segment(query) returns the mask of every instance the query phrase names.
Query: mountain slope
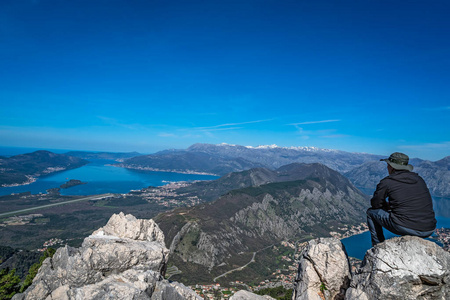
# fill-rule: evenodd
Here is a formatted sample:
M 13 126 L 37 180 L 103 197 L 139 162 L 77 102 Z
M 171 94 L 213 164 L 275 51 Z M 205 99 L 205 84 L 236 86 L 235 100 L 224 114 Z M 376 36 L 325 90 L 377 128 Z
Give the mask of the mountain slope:
M 234 190 L 224 195 L 215 201 L 188 209 L 181 209 L 161 214 L 155 219 L 165 235 L 166 243 L 170 247 L 172 260 L 182 272 L 192 274 L 192 270 L 203 268 L 206 275 L 212 277 L 229 269 L 245 253 L 250 253 L 286 239 L 306 239 L 312 236 L 329 236 L 331 231 L 342 232 L 345 226 L 359 224 L 365 220 L 365 211 L 367 207 L 367 199 L 349 181 L 337 172 L 321 165 L 295 165 L 286 167 L 284 171 L 289 176 L 289 168 L 302 169 L 308 176 L 303 180 L 277 182 Z
M 245 171 L 229 173 L 216 180 L 210 181 L 199 181 L 185 187 L 178 189 L 178 193 L 183 194 L 187 194 L 190 196 L 196 196 L 204 202 L 209 202 L 216 199 L 232 190 L 250 187 L 255 187 L 270 183 L 288 181 L 301 180 L 312 177 L 312 178 L 329 177 L 335 180 L 338 178 L 345 181 L 343 184 L 349 184 L 348 180 L 341 176 L 337 176 L 338 173 L 321 164 L 315 163 L 311 164 L 297 163 L 286 165 L 274 170 L 270 170 L 266 168 L 255 168 Z
M 22 184 L 33 181 L 37 177 L 64 170 L 76 168 L 84 165 L 88 163 L 88 161 L 82 159 L 61 154 L 57 154 L 47 151 L 42 150 L 31 153 L 18 155 L 7 158 L 0 158 L 0 186 L 4 186 Z

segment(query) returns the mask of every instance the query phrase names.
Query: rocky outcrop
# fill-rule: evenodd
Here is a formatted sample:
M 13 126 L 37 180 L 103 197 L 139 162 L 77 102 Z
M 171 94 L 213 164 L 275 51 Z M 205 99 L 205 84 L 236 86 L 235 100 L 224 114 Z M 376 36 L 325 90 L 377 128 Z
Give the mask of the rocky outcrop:
M 140 220 L 131 215 L 120 214 L 111 217 L 107 224 L 85 239 L 81 248 L 64 247 L 57 250 L 54 256 L 45 260 L 31 286 L 22 294 L 15 295 L 14 299 L 105 299 L 200 299 L 195 292 L 178 283 L 170 283 L 163 279 L 169 251 L 164 244 L 164 235 L 157 225 L 153 220 Z
M 237 292 L 231 297 L 230 296 L 230 300 L 273 300 L 275 299 L 267 295 L 263 295 L 263 296 L 255 294 L 245 290 L 241 290 Z
M 405 236 L 390 239 L 378 245 L 367 252 L 362 266 L 353 277 L 345 299 L 396 299 L 400 300 L 433 299 L 450 299 L 450 254 L 434 243 L 417 237 Z
M 345 292 L 349 285 L 351 276 L 350 270 L 350 266 L 345 249 L 341 242 L 335 238 L 318 238 L 320 239 L 310 241 L 302 254 L 302 258 L 299 265 L 299 269 L 295 283 L 294 294 L 295 299 L 300 300 L 315 299 L 319 300 L 324 299 L 343 299 Z
M 375 300 L 382 299 L 401 300 L 418 299 L 437 300 L 450 298 L 450 254 L 434 243 L 417 237 L 406 236 L 402 237 L 396 237 L 379 244 L 368 251 L 360 268 L 350 277 L 348 259 L 345 250 L 340 241 L 330 238 L 323 238 L 310 241 L 304 251 L 299 266 L 299 270 L 295 286 L 293 299 L 298 300 L 314 299 L 321 300 L 335 299 L 356 300 Z

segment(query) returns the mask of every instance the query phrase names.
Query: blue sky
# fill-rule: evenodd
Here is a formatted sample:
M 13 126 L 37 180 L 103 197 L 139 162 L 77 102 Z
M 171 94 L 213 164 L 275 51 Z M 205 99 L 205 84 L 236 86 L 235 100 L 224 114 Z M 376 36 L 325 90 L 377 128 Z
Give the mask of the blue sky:
M 196 142 L 250 145 L 308 146 L 387 155 L 395 151 L 405 152 L 411 156 L 434 160 L 450 155 L 450 17 L 450 2 L 442 0 L 424 1 L 265 1 L 261 0 L 217 1 L 33 0 L 2 0 L 0 6 L 0 146 L 8 146 L 105 151 L 136 151 L 147 153 L 169 148 L 185 148 Z

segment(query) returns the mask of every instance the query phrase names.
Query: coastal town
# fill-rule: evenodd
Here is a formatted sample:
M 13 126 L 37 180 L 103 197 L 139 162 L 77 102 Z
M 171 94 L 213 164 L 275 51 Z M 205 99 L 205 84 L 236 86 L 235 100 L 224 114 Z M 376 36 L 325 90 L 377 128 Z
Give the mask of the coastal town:
M 151 187 L 136 191 L 133 191 L 129 194 L 138 195 L 147 201 L 150 202 L 156 203 L 167 208 L 182 207 L 190 207 L 201 203 L 201 199 L 200 199 L 195 195 L 189 195 L 185 193 L 178 193 L 177 190 L 183 187 L 189 186 L 193 182 L 171 182 L 159 187 Z

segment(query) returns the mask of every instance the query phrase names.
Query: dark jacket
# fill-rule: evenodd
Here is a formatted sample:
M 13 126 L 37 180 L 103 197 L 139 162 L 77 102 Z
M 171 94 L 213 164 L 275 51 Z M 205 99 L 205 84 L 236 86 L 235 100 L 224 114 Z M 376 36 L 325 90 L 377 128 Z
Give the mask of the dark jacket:
M 404 227 L 421 231 L 430 231 L 435 229 L 436 223 L 432 200 L 431 196 L 425 182 L 417 173 L 402 170 L 395 172 L 381 180 L 377 187 L 371 200 L 371 206 L 375 209 L 382 208 L 386 210 L 391 210 L 390 216 L 395 223 Z M 385 201 L 388 197 L 388 202 Z

